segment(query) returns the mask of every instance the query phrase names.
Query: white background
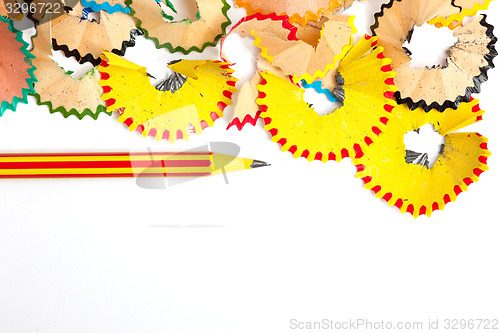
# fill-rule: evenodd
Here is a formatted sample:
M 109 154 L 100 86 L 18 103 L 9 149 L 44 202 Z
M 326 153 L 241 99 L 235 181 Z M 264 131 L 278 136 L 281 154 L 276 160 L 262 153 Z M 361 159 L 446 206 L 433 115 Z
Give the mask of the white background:
M 480 96 L 485 121 L 467 128 L 487 136 L 493 156 L 489 159 L 490 170 L 443 211 L 415 220 L 407 214 L 403 215 L 362 187 L 362 181 L 354 178 L 355 168 L 349 161 L 321 163 L 292 158 L 291 153 L 281 153 L 259 121 L 256 127 L 246 126 L 243 131 L 225 130 L 232 111 L 201 135 L 173 145 L 141 137 L 116 121 L 117 115 L 80 120 L 49 113 L 46 107 L 37 107 L 33 100 L 0 118 L 0 144 L 2 152 L 83 151 L 133 151 L 187 149 L 218 141 L 234 142 L 241 147 L 241 156 L 260 159 L 272 163 L 271 167 L 228 174 L 229 185 L 219 176 L 192 181 L 163 190 L 147 190 L 138 187 L 133 179 L 83 180 L 1 180 L 0 188 L 0 332 L 274 332 L 290 332 L 290 320 L 317 321 L 325 318 L 340 321 L 361 318 L 377 321 L 422 321 L 451 318 L 500 318 L 500 296 L 498 190 L 500 184 L 498 91 L 500 71 L 492 70 Z M 127 51 L 126 57 L 146 66 L 151 73 L 160 76 L 168 60 L 183 57 L 155 49 L 152 42 L 140 40 L 136 47 Z M 357 4 L 348 13 L 359 15 L 355 24 L 365 33 L 382 1 Z M 253 51 L 226 52 L 238 63 L 238 75 L 243 79 L 251 76 Z M 500 23 L 500 3 L 496 1 L 490 5 L 488 22 Z M 228 39 L 228 48 L 236 50 L 238 45 L 251 45 L 251 40 L 242 41 L 236 36 Z M 219 50 L 211 48 L 198 58 L 216 58 Z M 244 10 L 233 8 L 230 12 L 234 22 L 243 16 Z

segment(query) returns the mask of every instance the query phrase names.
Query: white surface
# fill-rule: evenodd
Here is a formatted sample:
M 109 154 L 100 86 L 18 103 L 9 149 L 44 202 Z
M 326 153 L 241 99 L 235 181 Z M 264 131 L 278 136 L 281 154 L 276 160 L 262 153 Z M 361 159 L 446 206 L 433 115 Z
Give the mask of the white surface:
M 485 121 L 465 129 L 487 135 L 493 156 L 489 159 L 490 170 L 443 211 L 415 220 L 407 214 L 403 215 L 362 187 L 362 181 L 354 178 L 355 168 L 349 161 L 321 163 L 292 158 L 291 153 L 281 153 L 259 121 L 256 127 L 246 126 L 243 131 L 225 130 L 232 111 L 201 135 L 175 145 L 142 138 L 116 121 L 116 116 L 101 115 L 98 120 L 69 118 L 49 113 L 45 107 L 37 107 L 33 100 L 0 118 L 1 151 L 8 152 L 62 151 L 125 151 L 187 149 L 218 141 L 235 142 L 241 147 L 241 156 L 260 159 L 272 163 L 271 167 L 228 174 L 229 185 L 220 177 L 205 178 L 161 190 L 143 190 L 130 180 L 2 180 L 0 194 L 0 332 L 121 332 L 290 332 L 290 319 L 302 321 L 365 319 L 376 321 L 418 321 L 479 318 L 500 318 L 500 296 L 498 190 L 500 184 L 498 91 L 500 71 L 492 70 L 480 96 L 482 108 L 486 110 Z M 153 75 L 165 75 L 164 64 L 173 57 L 164 50 L 155 50 L 152 42 L 144 41 L 127 52 L 127 58 L 147 66 Z M 359 14 L 356 24 L 363 33 L 380 1 L 356 5 L 349 13 Z M 249 78 L 251 73 L 251 56 L 243 54 L 236 61 L 242 65 L 237 75 Z M 500 22 L 500 1 L 491 3 L 488 21 L 493 24 Z M 198 58 L 217 58 L 218 50 L 211 48 Z M 235 23 L 243 14 L 243 10 L 231 9 Z M 252 44 L 234 37 L 233 43 Z

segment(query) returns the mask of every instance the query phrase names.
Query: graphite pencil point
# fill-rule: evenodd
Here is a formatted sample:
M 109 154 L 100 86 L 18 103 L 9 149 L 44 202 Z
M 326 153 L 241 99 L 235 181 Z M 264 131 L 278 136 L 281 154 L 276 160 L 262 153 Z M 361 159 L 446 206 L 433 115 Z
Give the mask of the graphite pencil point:
M 258 160 L 254 160 L 251 164 L 250 166 L 252 169 L 266 166 L 270 166 L 271 164 Z

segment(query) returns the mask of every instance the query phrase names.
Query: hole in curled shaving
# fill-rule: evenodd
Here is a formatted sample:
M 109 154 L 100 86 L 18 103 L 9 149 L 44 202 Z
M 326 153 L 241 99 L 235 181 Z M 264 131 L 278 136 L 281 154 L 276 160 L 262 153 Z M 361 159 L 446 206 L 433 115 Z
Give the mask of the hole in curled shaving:
M 458 42 L 458 38 L 453 35 L 453 31 L 445 27 L 441 28 L 440 29 L 427 23 L 421 26 L 416 26 L 409 32 L 407 40 L 403 44 L 402 46 L 410 57 L 411 58 L 410 67 L 415 69 L 427 67 L 428 68 L 432 68 L 438 66 L 443 67 L 447 66 L 446 60 L 449 54 L 449 49 L 452 47 Z
M 320 116 L 329 114 L 340 108 L 342 104 L 338 102 L 333 102 L 329 100 L 326 94 L 317 92 L 315 88 L 306 88 L 304 95 L 304 101 L 309 104 L 310 107 Z
M 427 124 L 416 130 L 406 133 L 404 140 L 406 151 L 405 161 L 409 164 L 417 164 L 425 166 L 429 169 L 432 168 L 439 157 L 443 152 L 445 145 L 445 138 L 435 131 L 433 124 Z
M 304 94 L 304 101 L 309 104 L 309 106 L 315 110 L 318 115 L 325 115 L 329 114 L 342 107 L 344 103 L 345 97 L 345 92 L 343 88 L 344 80 L 340 73 L 335 74 L 335 87 L 332 92 L 322 88 L 321 82 L 316 82 L 311 85 L 305 84 L 305 81 L 302 82 L 306 90 Z M 321 87 L 322 90 L 318 91 Z

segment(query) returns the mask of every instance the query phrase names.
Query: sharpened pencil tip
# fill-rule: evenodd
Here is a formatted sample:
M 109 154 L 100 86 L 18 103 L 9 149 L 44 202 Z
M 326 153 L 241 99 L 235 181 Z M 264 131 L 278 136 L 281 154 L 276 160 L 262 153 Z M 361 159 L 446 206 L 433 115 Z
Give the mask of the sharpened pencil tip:
M 266 166 L 270 166 L 271 164 L 258 160 L 254 160 L 251 164 L 250 166 L 253 170 L 253 168 L 257 168 Z

